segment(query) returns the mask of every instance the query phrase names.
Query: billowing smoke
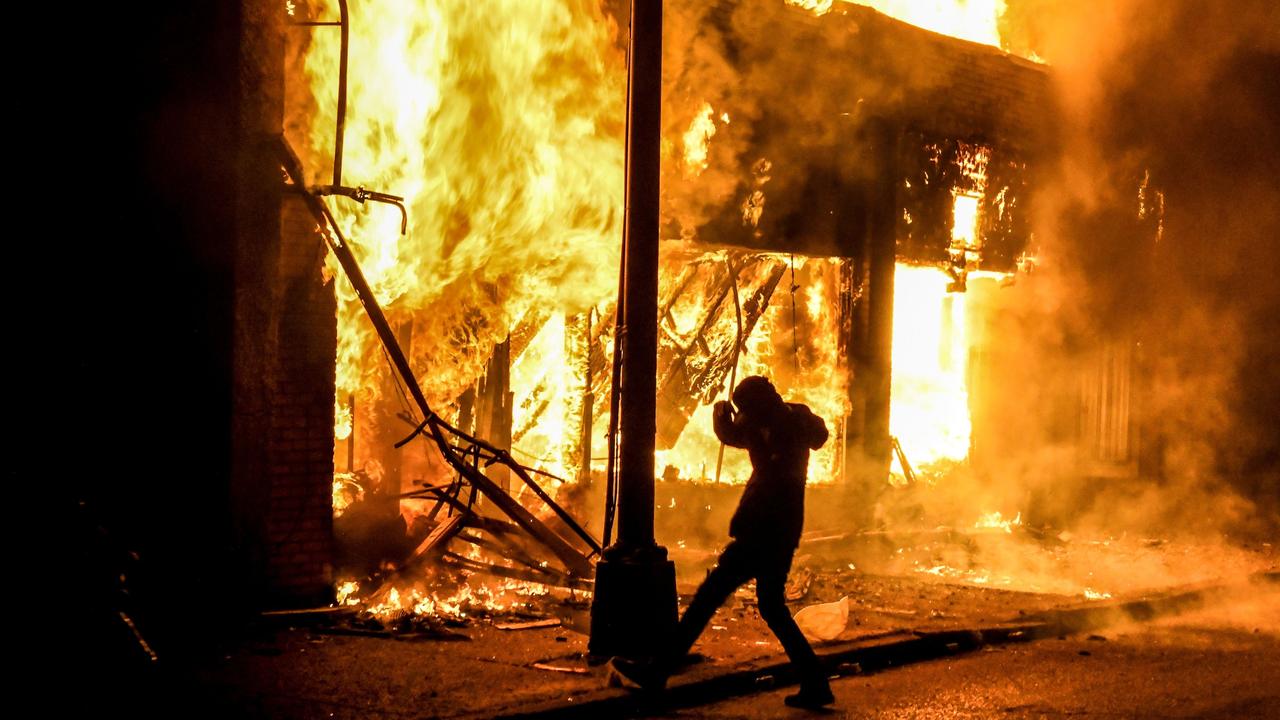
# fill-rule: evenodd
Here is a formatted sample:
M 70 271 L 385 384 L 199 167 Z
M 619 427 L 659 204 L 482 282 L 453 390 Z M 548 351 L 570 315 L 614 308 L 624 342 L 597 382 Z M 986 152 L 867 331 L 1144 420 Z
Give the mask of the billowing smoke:
M 1280 186 L 1275 175 L 1280 146 L 1280 8 L 1269 2 L 1202 3 L 1131 0 L 1098 6 L 1043 0 L 1010 1 L 1004 30 L 1010 46 L 1036 52 L 1050 63 L 1059 103 L 1060 150 L 1040 180 L 1036 222 L 1045 274 L 1021 294 L 1016 320 L 1043 384 L 1071 382 L 1063 364 L 1082 348 L 1118 343 L 1131 346 L 1132 356 L 1139 479 L 1066 488 L 1055 474 L 1054 429 L 1040 422 L 1039 466 L 1023 452 L 1019 468 L 1046 507 L 1067 510 L 1112 528 L 1143 527 L 1164 530 L 1275 529 L 1280 468 L 1280 375 L 1280 286 L 1274 274 L 1280 263 Z
M 1009 0 L 1000 27 L 1006 49 L 1047 61 L 1056 104 L 1035 171 L 1034 225 L 1037 271 L 1010 289 L 972 285 L 972 303 L 992 306 L 1004 373 L 989 384 L 985 410 L 1003 436 L 985 438 L 986 469 L 933 488 L 927 509 L 948 520 L 986 510 L 1025 511 L 1038 523 L 1155 532 L 1271 531 L 1276 526 L 1280 472 L 1280 377 L 1280 285 L 1273 276 L 1280 263 L 1280 184 L 1276 181 L 1280 119 L 1280 8 L 1262 0 L 1214 4 L 1145 0 L 1086 5 L 1057 0 Z M 746 245 L 741 216 L 754 190 L 763 190 L 762 232 L 774 233 L 774 246 L 813 228 L 769 221 L 782 208 L 822 209 L 818 188 L 855 178 L 862 167 L 856 153 L 837 156 L 865 119 L 861 97 L 910 99 L 931 92 L 931 72 L 906 47 L 885 54 L 867 17 L 811 19 L 784 2 L 666 3 L 663 194 L 669 233 Z M 1093 462 L 1079 415 L 1089 368 L 1112 368 L 1130 384 L 1113 388 L 1133 397 L 1122 418 L 1132 431 L 1106 462 Z M 707 166 L 701 172 L 685 163 L 683 142 L 707 105 L 715 132 L 707 140 Z

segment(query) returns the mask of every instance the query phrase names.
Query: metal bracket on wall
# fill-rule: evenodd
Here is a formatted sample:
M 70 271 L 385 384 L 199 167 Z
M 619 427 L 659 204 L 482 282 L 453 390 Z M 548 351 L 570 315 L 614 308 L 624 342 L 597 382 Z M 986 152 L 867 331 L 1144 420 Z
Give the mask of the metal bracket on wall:
M 300 27 L 338 27 L 341 32 L 339 56 L 339 67 L 332 181 L 331 185 L 312 187 L 311 191 L 319 195 L 339 195 L 353 199 L 362 204 L 367 200 L 395 205 L 401 211 L 401 235 L 407 234 L 407 210 L 402 197 L 369 190 L 362 186 L 354 187 L 343 186 L 342 174 L 345 139 L 345 124 L 348 104 L 347 97 L 350 17 L 347 0 L 338 0 L 340 21 L 297 21 L 289 24 Z
M 405 206 L 403 197 L 375 191 L 368 190 L 362 186 L 356 188 L 334 185 L 314 186 L 310 191 L 321 196 L 336 195 L 350 198 L 363 204 L 366 200 L 394 205 L 401 211 L 401 227 L 400 231 L 403 236 L 407 231 L 407 210 Z

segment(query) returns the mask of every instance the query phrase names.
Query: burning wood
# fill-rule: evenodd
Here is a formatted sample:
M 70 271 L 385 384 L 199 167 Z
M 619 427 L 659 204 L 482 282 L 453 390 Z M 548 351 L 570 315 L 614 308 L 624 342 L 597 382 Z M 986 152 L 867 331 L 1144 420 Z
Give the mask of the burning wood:
M 500 575 L 575 583 L 591 576 L 593 567 L 587 557 L 562 536 L 553 531 L 480 471 L 481 462 L 486 467 L 498 465 L 513 473 L 574 532 L 578 541 L 586 544 L 594 554 L 600 551 L 600 545 L 530 477 L 528 470 L 513 460 L 509 453 L 454 427 L 435 414 L 427 403 L 396 337 L 390 328 L 336 222 L 321 198 L 305 186 L 300 164 L 286 142 L 281 138 L 279 148 L 282 167 L 321 225 L 321 233 L 337 257 L 361 300 L 393 364 L 425 418 L 401 444 L 427 432 L 445 460 L 459 475 L 458 488 L 453 491 L 436 487 L 425 490 L 437 498 L 436 511 L 446 505 L 458 513 L 439 523 L 410 557 L 410 565 L 428 556 L 460 532 L 469 517 L 475 515 L 472 508 L 476 491 L 482 494 L 564 565 L 565 573 L 547 572 L 540 574 L 480 563 L 446 551 L 445 557 L 472 570 L 485 570 Z M 464 479 L 473 491 L 464 510 L 456 496 Z
M 758 256 L 745 261 L 735 274 L 726 265 L 722 276 L 720 264 L 703 263 L 704 271 L 710 267 L 712 292 L 694 301 L 695 323 L 685 342 L 666 325 L 671 347 L 660 357 L 658 389 L 662 403 L 659 407 L 659 417 L 664 419 L 658 430 L 658 447 L 674 446 L 696 406 L 710 404 L 730 373 L 741 347 L 766 309 L 786 269 L 785 263 L 777 259 Z M 727 330 L 734 325 L 732 308 L 726 306 L 726 301 L 744 276 L 750 291 L 743 306 L 742 333 Z M 671 318 L 670 307 L 675 305 L 689 286 L 688 282 L 680 283 L 668 302 L 667 318 Z M 720 326 L 715 338 L 709 338 L 715 326 Z

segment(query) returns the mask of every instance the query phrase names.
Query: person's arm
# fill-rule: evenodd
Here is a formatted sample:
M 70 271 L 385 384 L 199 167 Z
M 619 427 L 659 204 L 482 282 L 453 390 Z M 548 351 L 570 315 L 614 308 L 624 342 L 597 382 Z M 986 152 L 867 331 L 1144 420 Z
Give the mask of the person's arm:
M 744 449 L 748 447 L 748 434 L 740 413 L 734 413 L 733 407 L 726 401 L 719 401 L 713 408 L 713 428 L 717 438 L 727 445 L 732 447 Z
M 806 405 L 796 404 L 791 407 L 795 410 L 796 420 L 802 430 L 802 437 L 807 447 L 812 450 L 816 450 L 822 447 L 828 439 L 829 434 L 823 419 L 812 412 Z

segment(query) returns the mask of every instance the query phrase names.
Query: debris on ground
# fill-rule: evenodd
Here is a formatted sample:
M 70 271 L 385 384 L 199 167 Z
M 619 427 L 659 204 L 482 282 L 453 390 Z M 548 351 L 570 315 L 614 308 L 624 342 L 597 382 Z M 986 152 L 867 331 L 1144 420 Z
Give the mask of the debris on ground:
M 806 606 L 796 613 L 794 618 L 802 633 L 807 637 L 813 640 L 825 641 L 835 639 L 844 631 L 848 623 L 849 613 L 849 598 L 846 596 L 837 601 Z

